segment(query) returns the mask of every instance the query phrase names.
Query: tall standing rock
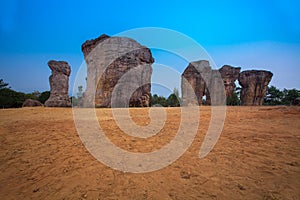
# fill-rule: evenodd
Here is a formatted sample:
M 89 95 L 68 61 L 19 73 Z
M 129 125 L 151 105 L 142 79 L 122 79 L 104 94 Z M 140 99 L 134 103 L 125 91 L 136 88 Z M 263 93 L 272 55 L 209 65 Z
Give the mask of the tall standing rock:
M 201 61 L 196 61 L 189 63 L 189 64 L 185 70 L 182 75 L 181 85 L 182 95 L 182 101 L 183 105 L 201 105 L 202 103 L 203 96 L 205 95 L 206 91 L 206 84 L 204 78 L 201 76 L 205 73 L 206 74 L 211 71 L 211 68 L 208 61 L 204 60 L 199 60 Z
M 149 105 L 151 86 L 152 64 L 154 61 L 150 49 L 147 48 L 141 45 L 132 39 L 123 37 L 110 37 L 106 35 L 102 35 L 94 40 L 89 40 L 82 44 L 82 49 L 87 65 L 87 85 L 84 97 L 84 106 L 89 107 L 93 106 L 100 107 L 125 107 L 130 106 L 145 107 Z
M 71 102 L 68 93 L 69 82 L 69 78 L 71 71 L 71 69 L 68 63 L 64 61 L 56 61 L 52 60 L 48 62 L 48 67 L 52 70 L 52 74 L 49 78 L 50 84 L 50 95 L 49 99 L 45 102 L 45 106 L 50 107 L 69 107 L 71 106 Z
M 204 60 L 199 61 L 191 62 L 185 70 L 182 75 L 182 80 L 181 84 L 182 90 L 182 95 L 183 105 L 201 105 L 203 97 L 206 96 L 206 100 L 207 104 L 214 105 L 224 105 L 225 101 L 225 91 L 222 79 L 219 70 L 212 70 L 210 65 L 208 61 Z
M 234 94 L 235 88 L 236 87 L 235 82 L 239 77 L 240 72 L 241 68 L 239 67 L 233 67 L 228 65 L 224 65 L 223 67 L 219 69 L 219 71 L 223 80 L 226 93 L 226 97 L 230 97 Z
M 241 99 L 242 105 L 249 106 L 263 105 L 263 101 L 267 91 L 267 87 L 272 78 L 273 74 L 269 71 L 261 70 L 248 70 L 240 73 L 239 80 L 238 78 L 239 83 L 242 87 L 241 94 Z

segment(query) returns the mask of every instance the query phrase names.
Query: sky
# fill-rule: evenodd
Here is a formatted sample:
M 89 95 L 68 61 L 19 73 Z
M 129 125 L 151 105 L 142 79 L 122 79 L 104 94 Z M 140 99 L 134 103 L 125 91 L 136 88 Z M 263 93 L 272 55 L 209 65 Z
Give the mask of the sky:
M 214 61 L 218 69 L 226 64 L 240 67 L 244 70 L 251 69 L 260 69 L 272 71 L 274 75 L 270 84 L 282 89 L 286 88 L 290 89 L 295 88 L 300 89 L 300 1 L 284 0 L 262 1 L 257 0 L 247 1 L 214 0 L 210 1 L 161 1 L 156 0 L 150 1 L 74 1 L 69 0 L 63 1 L 54 0 L 50 1 L 42 0 L 0 0 L 0 63 L 1 71 L 0 78 L 9 83 L 14 90 L 24 92 L 45 91 L 50 89 L 48 78 L 51 72 L 46 63 L 51 59 L 68 61 L 72 69 L 70 80 L 70 92 L 77 72 L 84 60 L 80 45 L 87 40 L 95 38 L 102 34 L 115 35 L 134 28 L 153 27 L 160 27 L 176 31 L 191 38 L 202 46 Z M 154 49 L 152 52 L 156 62 L 153 66 L 154 70 L 153 77 L 160 73 L 159 64 L 167 65 L 181 74 L 187 66 L 187 62 L 175 58 L 171 55 Z M 169 93 L 153 86 L 152 92 L 166 96 Z M 173 87 L 180 87 L 176 82 Z

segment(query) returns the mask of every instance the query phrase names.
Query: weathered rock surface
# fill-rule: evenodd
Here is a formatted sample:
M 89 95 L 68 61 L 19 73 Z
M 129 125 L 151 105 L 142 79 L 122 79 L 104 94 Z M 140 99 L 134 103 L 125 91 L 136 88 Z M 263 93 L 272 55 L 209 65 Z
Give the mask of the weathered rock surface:
M 211 69 L 209 62 L 205 60 L 200 60 L 202 61 L 197 61 L 189 63 L 189 64 L 185 70 L 182 75 L 181 87 L 182 91 L 182 101 L 183 105 L 202 105 L 202 101 L 204 94 L 205 96 L 206 88 L 206 84 L 204 78 L 202 77 L 202 73 L 207 73 L 212 70 Z M 196 95 L 196 99 L 195 97 L 194 95 Z
M 26 99 L 23 103 L 22 107 L 39 107 L 44 105 L 40 102 L 41 101 L 30 99 Z
M 110 37 L 106 35 L 101 35 L 100 37 L 93 40 L 88 40 L 82 45 L 82 49 L 87 65 L 87 85 L 84 98 L 84 107 L 90 107 L 94 105 L 97 107 L 124 107 L 133 106 L 142 107 L 149 106 L 150 93 L 151 89 L 151 82 L 152 68 L 151 66 L 154 61 L 150 50 L 130 38 L 118 37 Z
M 208 61 L 204 60 L 199 61 L 191 62 L 185 70 L 182 75 L 182 80 L 181 84 L 182 92 L 182 99 L 183 105 L 201 105 L 203 100 L 202 100 L 205 95 L 206 97 L 206 104 L 223 105 L 225 98 L 225 92 L 222 79 L 220 74 L 218 70 L 212 70 Z
M 224 65 L 223 67 L 219 69 L 219 71 L 223 80 L 226 93 L 226 97 L 231 97 L 233 94 L 235 90 L 236 84 L 235 86 L 235 82 L 238 78 L 240 73 L 241 68 L 239 67 L 233 67 L 228 65 Z
M 240 73 L 239 80 L 238 78 L 239 83 L 242 87 L 241 94 L 241 99 L 242 105 L 249 106 L 263 105 L 262 104 L 267 91 L 267 87 L 272 78 L 273 74 L 269 71 L 261 70 L 248 70 Z
M 49 78 L 50 84 L 50 95 L 49 99 L 45 102 L 45 106 L 50 107 L 69 107 L 71 106 L 71 102 L 68 93 L 69 82 L 69 78 L 71 71 L 71 69 L 68 63 L 64 61 L 56 61 L 52 60 L 48 62 L 48 67 L 52 70 L 52 74 Z

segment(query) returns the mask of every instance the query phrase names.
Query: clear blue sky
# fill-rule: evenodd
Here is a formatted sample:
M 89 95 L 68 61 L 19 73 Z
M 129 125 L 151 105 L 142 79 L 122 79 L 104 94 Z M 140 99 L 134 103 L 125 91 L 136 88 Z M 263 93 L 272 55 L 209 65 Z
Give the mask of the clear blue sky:
M 64 60 L 68 61 L 72 68 L 71 85 L 76 72 L 83 60 L 83 56 L 81 52 L 81 45 L 85 40 L 97 37 L 103 33 L 111 35 L 134 28 L 145 27 L 160 27 L 172 29 L 187 35 L 195 40 L 205 48 L 219 67 L 225 64 L 242 67 L 243 70 L 250 69 L 265 69 L 271 71 L 275 74 L 271 84 L 281 88 L 300 88 L 300 1 L 277 0 L 271 1 L 231 1 L 227 0 L 221 1 L 121 1 L 63 1 L 29 0 L 25 1 L 19 0 L 0 0 L 0 60 L 1 72 L 0 77 L 10 84 L 13 89 L 25 92 L 49 90 L 48 78 L 51 72 L 47 65 L 47 61 L 51 59 Z M 177 64 L 176 69 L 182 72 L 186 68 Z

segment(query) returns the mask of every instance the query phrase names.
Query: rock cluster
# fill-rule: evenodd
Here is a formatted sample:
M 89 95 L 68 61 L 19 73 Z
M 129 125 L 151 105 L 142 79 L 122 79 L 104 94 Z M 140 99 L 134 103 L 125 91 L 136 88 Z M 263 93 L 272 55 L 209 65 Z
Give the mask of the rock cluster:
M 240 73 L 239 80 L 238 78 L 239 83 L 242 87 L 241 94 L 241 99 L 242 105 L 249 106 L 254 105 L 262 105 L 267 91 L 268 85 L 271 80 L 273 75 L 270 71 L 258 70 L 248 70 Z
M 26 99 L 23 103 L 22 107 L 38 107 L 43 106 L 43 104 L 37 100 L 30 99 Z
M 50 84 L 50 95 L 49 99 L 45 102 L 45 106 L 50 107 L 69 107 L 71 106 L 71 102 L 68 94 L 69 82 L 69 78 L 71 71 L 71 69 L 68 63 L 64 61 L 56 61 L 52 60 L 48 62 L 48 67 L 52 70 L 52 74 L 49 78 Z
M 87 66 L 86 90 L 81 102 L 82 106 L 87 107 L 145 107 L 149 106 L 151 86 L 152 64 L 154 61 L 150 49 L 129 38 L 121 37 L 112 37 L 104 34 L 94 40 L 88 40 L 81 46 Z M 232 97 L 236 87 L 235 82 L 237 79 L 242 87 L 240 95 L 242 105 L 262 105 L 267 89 L 267 87 L 273 76 L 272 72 L 261 70 L 249 70 L 241 72 L 241 68 L 225 65 L 218 70 L 211 69 L 208 61 L 202 60 L 191 62 L 183 72 L 181 85 L 182 89 L 182 101 L 183 105 L 195 104 L 201 105 L 205 96 L 205 103 L 211 105 L 223 105 L 224 99 Z M 45 102 L 45 106 L 50 107 L 67 107 L 72 106 L 68 94 L 68 83 L 71 70 L 67 62 L 50 60 L 48 65 L 52 71 L 50 78 L 50 85 L 51 89 L 49 99 Z
M 271 72 L 262 70 L 256 70 L 244 71 L 240 73 L 241 67 L 233 67 L 228 65 L 224 65 L 223 67 L 218 70 L 212 70 L 210 66 L 208 61 L 202 60 L 201 61 L 191 62 L 185 70 L 182 75 L 182 98 L 184 104 L 196 104 L 201 105 L 203 102 L 203 97 L 206 96 L 206 104 L 213 105 L 217 105 L 222 103 L 222 92 L 226 92 L 225 93 L 227 98 L 233 95 L 236 87 L 235 82 L 237 79 L 242 87 L 241 95 L 241 99 L 242 105 L 262 105 L 265 95 L 266 95 L 267 87 L 273 75 Z M 223 91 L 221 89 L 219 81 L 222 80 L 224 85 Z M 194 94 L 197 98 L 192 98 Z
M 130 106 L 143 107 L 149 106 L 151 86 L 152 64 L 154 61 L 150 49 L 146 48 L 130 38 L 120 37 L 110 37 L 106 35 L 101 35 L 100 37 L 93 40 L 89 40 L 82 44 L 82 50 L 87 66 L 87 85 L 84 98 L 84 107 L 90 107 L 95 105 L 97 107 L 126 107 Z

